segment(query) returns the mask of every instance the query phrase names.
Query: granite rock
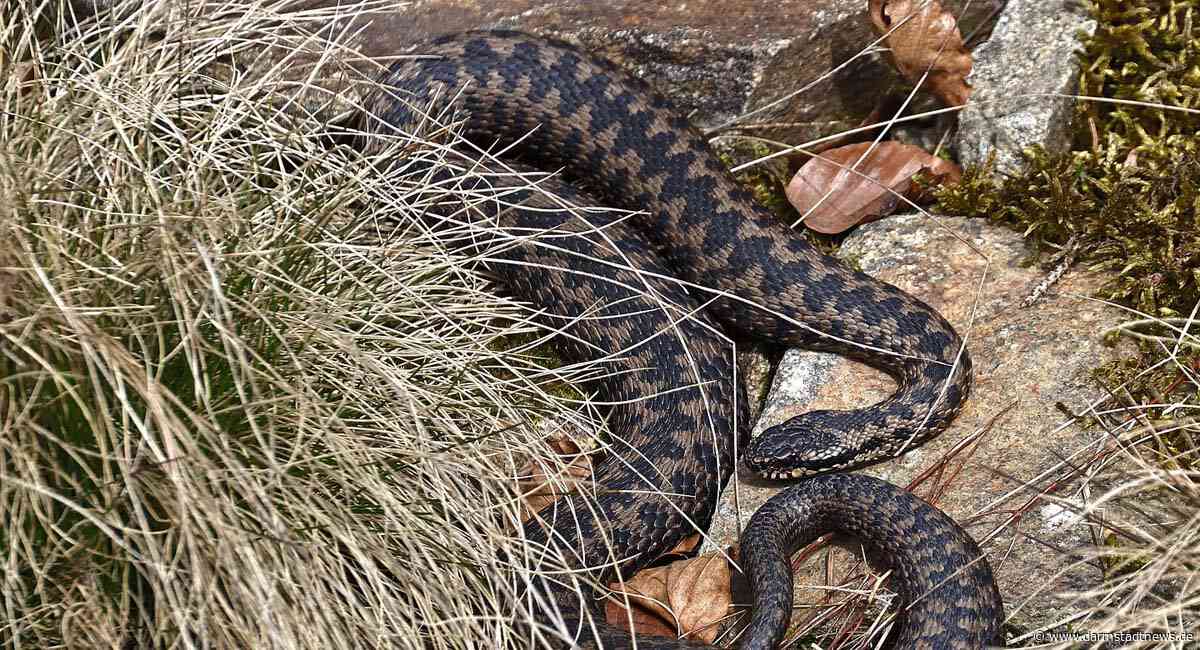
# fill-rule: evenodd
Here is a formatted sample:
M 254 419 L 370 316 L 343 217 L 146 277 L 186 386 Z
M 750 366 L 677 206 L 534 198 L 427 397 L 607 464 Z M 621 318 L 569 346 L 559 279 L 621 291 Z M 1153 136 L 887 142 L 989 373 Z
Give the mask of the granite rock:
M 957 148 L 962 165 L 983 164 L 994 151 L 996 172 L 1018 171 L 1024 162 L 1020 151 L 1032 145 L 1041 145 L 1051 152 L 1065 151 L 1070 143 L 1075 100 L 1068 96 L 1076 92 L 1080 68 L 1075 52 L 1080 47 L 1079 34 L 1094 32 L 1095 23 L 1084 6 L 1075 0 L 1010 0 L 994 28 L 991 37 L 974 51 L 975 65 L 969 81 L 975 88 L 970 102 L 960 115 Z
M 1088 526 L 1055 502 L 1039 499 L 1035 489 L 1062 478 L 1055 495 L 1074 499 L 1079 485 L 1062 462 L 1064 458 L 1079 459 L 1107 442 L 1106 433 L 1077 427 L 1063 412 L 1082 413 L 1107 394 L 1090 377 L 1088 371 L 1117 353 L 1102 343 L 1100 332 L 1122 321 L 1119 311 L 1085 298 L 1102 282 L 1098 276 L 1080 271 L 1067 274 L 1053 292 L 1028 309 L 1018 306 L 1041 278 L 1037 269 L 1022 264 L 1030 255 L 1018 233 L 976 220 L 903 216 L 865 225 L 847 240 L 839 254 L 861 265 L 866 272 L 920 297 L 948 318 L 965 337 L 974 363 L 974 390 L 966 406 L 947 432 L 899 459 L 869 467 L 866 472 L 905 487 L 971 435 L 981 431 L 977 448 L 954 459 L 964 465 L 934 496 L 930 481 L 914 490 L 952 515 L 984 546 L 997 575 L 1012 631 L 1048 626 L 1078 606 L 1056 595 L 1060 591 L 1078 591 L 1102 579 L 1096 567 L 1072 566 L 1073 554 L 1095 543 Z M 775 372 L 772 388 L 753 433 L 808 410 L 829 408 L 848 409 L 886 399 L 894 385 L 888 376 L 858 363 L 835 355 L 789 350 Z M 735 489 L 727 489 L 710 532 L 710 548 L 735 544 L 750 514 L 786 484 L 766 482 L 749 476 L 743 468 Z M 815 602 L 827 593 L 803 588 L 797 591 L 798 602 Z M 809 572 L 808 585 L 820 577 Z

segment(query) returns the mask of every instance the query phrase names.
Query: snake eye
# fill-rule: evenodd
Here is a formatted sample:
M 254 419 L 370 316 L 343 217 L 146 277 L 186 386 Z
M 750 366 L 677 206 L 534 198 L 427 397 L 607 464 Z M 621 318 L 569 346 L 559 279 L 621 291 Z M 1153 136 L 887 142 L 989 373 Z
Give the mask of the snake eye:
M 830 416 L 824 412 L 810 412 L 766 430 L 750 442 L 745 453 L 747 467 L 757 475 L 774 480 L 806 477 L 842 469 L 859 455 L 858 451 L 846 445 L 842 437 L 834 427 L 829 426 Z
M 795 470 L 797 466 L 804 463 L 804 459 L 796 457 L 794 448 L 786 444 L 780 444 L 778 440 L 773 440 L 765 436 L 752 442 L 745 455 L 747 467 L 756 474 L 771 479 L 784 479 L 796 476 Z

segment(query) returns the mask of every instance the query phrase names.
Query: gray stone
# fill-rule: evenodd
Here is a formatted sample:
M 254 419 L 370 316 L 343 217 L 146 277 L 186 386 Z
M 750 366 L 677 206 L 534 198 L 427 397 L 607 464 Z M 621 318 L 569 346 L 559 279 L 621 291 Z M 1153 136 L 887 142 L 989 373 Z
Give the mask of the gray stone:
M 1065 556 L 1093 544 L 1088 527 L 1050 500 L 1040 500 L 1025 484 L 1043 487 L 1068 473 L 1060 460 L 1104 444 L 1106 432 L 1083 429 L 1068 423 L 1063 408 L 1079 414 L 1107 394 L 1089 378 L 1089 370 L 1117 353 L 1102 343 L 1100 332 L 1122 320 L 1120 311 L 1086 299 L 1103 279 L 1085 271 L 1066 274 L 1055 292 L 1028 309 L 1018 306 L 1041 278 L 1037 269 L 1022 265 L 1029 255 L 1019 234 L 978 220 L 939 218 L 944 227 L 921 215 L 891 218 L 863 226 L 847 240 L 840 254 L 857 261 L 867 272 L 920 297 L 946 316 L 967 339 L 974 366 L 974 389 L 966 407 L 946 433 L 903 457 L 864 471 L 906 487 L 974 433 L 983 430 L 977 449 L 954 458 L 950 466 L 963 463 L 944 487 L 931 494 L 932 480 L 914 491 L 954 516 L 984 547 L 996 571 L 1012 629 L 1032 629 L 1052 622 L 1074 611 L 1074 604 L 1055 594 L 1097 585 L 1102 578 L 1096 567 L 1072 566 L 1073 558 Z M 816 409 L 851 409 L 886 398 L 895 386 L 886 375 L 839 356 L 792 350 L 782 360 L 754 433 L 801 413 Z M 741 528 L 758 506 L 784 486 L 746 476 L 744 467 L 735 488 L 726 491 L 710 533 L 710 548 L 736 544 Z M 1066 479 L 1054 491 L 1057 497 L 1077 500 L 1078 481 Z M 797 602 L 813 603 L 829 596 L 828 591 L 800 589 Z M 797 583 L 822 583 L 821 574 L 800 572 Z M 1012 512 L 1025 512 L 1015 523 L 1008 521 Z
M 375 2 L 367 13 L 342 0 L 290 0 L 270 4 L 284 28 L 275 30 L 262 46 L 234 53 L 235 70 L 212 71 L 218 79 L 269 80 L 277 85 L 267 97 L 288 98 L 287 110 L 332 122 L 350 115 L 388 59 L 411 52 L 414 45 L 437 35 L 472 29 L 507 28 L 560 37 L 612 59 L 666 93 L 700 128 L 715 128 L 753 111 L 744 123 L 777 125 L 753 130 L 754 134 L 794 144 L 856 127 L 889 95 L 906 85 L 871 44 L 875 39 L 863 0 L 698 0 L 664 3 L 624 0 L 584 2 L 577 0 L 416 0 L 384 6 Z M 252 4 L 247 0 L 220 3 L 207 0 L 146 0 L 142 3 L 191 17 L 174 24 L 193 24 L 196 18 Z M 957 16 L 962 33 L 969 33 L 990 15 L 990 3 L 967 0 L 942 0 L 942 5 Z M 71 0 L 81 18 L 114 0 Z M 238 38 L 251 42 L 256 36 L 247 32 Z M 131 11 L 138 3 L 129 2 L 121 6 Z
M 745 122 L 789 125 L 755 132 L 788 142 L 800 142 L 857 126 L 890 91 L 905 84 L 877 50 L 867 50 L 875 38 L 862 0 L 712 0 L 681 3 L 648 3 L 641 0 L 612 0 L 604 2 L 579 2 L 575 0 L 500 0 L 490 3 L 455 0 L 422 0 L 393 18 L 381 18 L 378 32 L 410 43 L 430 35 L 472 27 L 505 27 L 562 37 L 614 60 L 669 95 L 697 126 L 707 129 L 724 125 L 741 115 L 755 113 Z M 943 0 L 942 5 L 957 16 L 964 31 L 983 23 L 990 12 L 989 4 L 964 0 Z M 425 23 L 426 15 L 437 16 L 437 21 Z
M 1020 169 L 1023 162 L 1021 151 L 1028 146 L 1040 144 L 1050 151 L 1065 151 L 1070 143 L 1074 100 L 1060 95 L 1077 93 L 1079 63 L 1074 53 L 1079 47 L 1078 33 L 1093 33 L 1096 23 L 1077 0 L 1010 0 L 994 29 L 989 40 L 974 51 L 975 65 L 969 81 L 974 88 L 970 103 L 961 113 L 957 145 L 962 164 L 983 164 L 994 150 L 997 172 L 1012 172 Z

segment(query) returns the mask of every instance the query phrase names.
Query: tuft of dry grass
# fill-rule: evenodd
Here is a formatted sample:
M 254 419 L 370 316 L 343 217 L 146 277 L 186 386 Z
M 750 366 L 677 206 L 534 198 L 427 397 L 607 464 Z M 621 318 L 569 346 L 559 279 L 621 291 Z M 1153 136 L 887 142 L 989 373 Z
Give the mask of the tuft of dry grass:
M 531 326 L 527 309 L 495 296 L 471 260 L 446 249 L 441 239 L 416 224 L 414 195 L 455 197 L 452 188 L 430 188 L 378 174 L 361 156 L 330 144 L 331 131 L 285 118 L 263 98 L 261 80 L 217 81 L 206 72 L 232 49 L 256 47 L 278 21 L 266 6 L 246 4 L 229 20 L 198 21 L 199 31 L 154 22 L 152 10 L 136 10 L 118 22 L 72 31 L 56 22 L 56 3 L 17 0 L 0 22 L 0 240 L 0 577 L 0 648 L 203 647 L 524 647 L 511 622 L 528 618 L 516 588 L 525 570 L 497 558 L 521 556 L 515 469 L 530 459 L 559 469 L 566 464 L 542 443 L 547 422 L 581 425 L 591 408 L 559 397 L 556 387 L 590 373 L 586 366 L 546 370 L 522 348 L 500 352 L 499 340 L 546 336 Z
M 1111 401 L 1089 413 L 1108 433 L 1106 451 L 1074 470 L 1086 479 L 1077 497 L 1056 502 L 1091 527 L 1096 544 L 1080 561 L 1102 568 L 1104 579 L 1099 586 L 1072 594 L 1081 610 L 1074 620 L 1061 622 L 1077 636 L 1045 635 L 1043 641 L 1061 641 L 1056 647 L 1081 647 L 1180 648 L 1194 647 L 1200 625 L 1200 421 L 1194 415 L 1200 407 L 1200 376 L 1195 371 L 1197 303 L 1186 318 L 1160 318 L 1130 310 L 1133 318 L 1116 330 L 1142 342 L 1142 370 L 1120 382 L 1107 386 Z M 1155 395 L 1158 399 L 1134 400 L 1131 393 L 1135 386 L 1139 394 Z

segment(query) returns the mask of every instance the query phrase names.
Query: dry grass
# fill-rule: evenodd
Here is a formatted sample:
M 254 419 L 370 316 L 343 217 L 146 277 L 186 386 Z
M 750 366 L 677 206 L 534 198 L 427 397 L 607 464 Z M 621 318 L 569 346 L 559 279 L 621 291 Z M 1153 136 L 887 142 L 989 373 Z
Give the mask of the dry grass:
M 1109 387 L 1109 398 L 1098 403 L 1087 414 L 1109 433 L 1102 446 L 1084 462 L 1072 464 L 1068 474 L 1084 479 L 1073 495 L 1046 499 L 1090 525 L 1095 547 L 1076 561 L 1100 567 L 1105 578 L 1100 585 L 1073 593 L 1080 612 L 1059 626 L 1082 635 L 1069 638 L 1037 630 L 1027 640 L 1046 642 L 1061 641 L 1056 647 L 1191 648 L 1200 640 L 1200 488 L 1200 423 L 1194 415 L 1200 407 L 1200 376 L 1196 371 L 1198 304 L 1187 318 L 1160 319 L 1140 313 L 1118 329 L 1143 341 L 1142 370 L 1129 380 Z M 1167 382 L 1148 391 L 1158 397 L 1148 402 L 1132 400 L 1127 387 L 1155 373 Z
M 147 39 L 148 15 L 139 13 L 119 30 L 97 30 L 52 42 L 34 37 L 54 6 L 21 1 L 2 20 L 3 111 L 0 120 L 0 508 L 0 648 L 203 647 L 226 648 L 524 646 L 505 622 L 524 616 L 514 598 L 522 573 L 500 565 L 498 550 L 520 558 L 513 469 L 542 447 L 543 422 L 578 423 L 588 412 L 548 390 L 589 370 L 585 367 L 547 371 L 524 354 L 497 351 L 503 338 L 531 333 L 527 311 L 492 294 L 471 261 L 446 251 L 438 239 L 416 225 L 396 232 L 379 227 L 384 216 L 408 223 L 412 194 L 451 193 L 375 173 L 359 156 L 329 144 L 315 124 L 299 127 L 263 101 L 258 82 L 218 84 L 203 73 L 228 47 L 258 47 L 244 36 L 269 25 L 269 12 Z M 546 447 L 541 463 L 562 464 Z

